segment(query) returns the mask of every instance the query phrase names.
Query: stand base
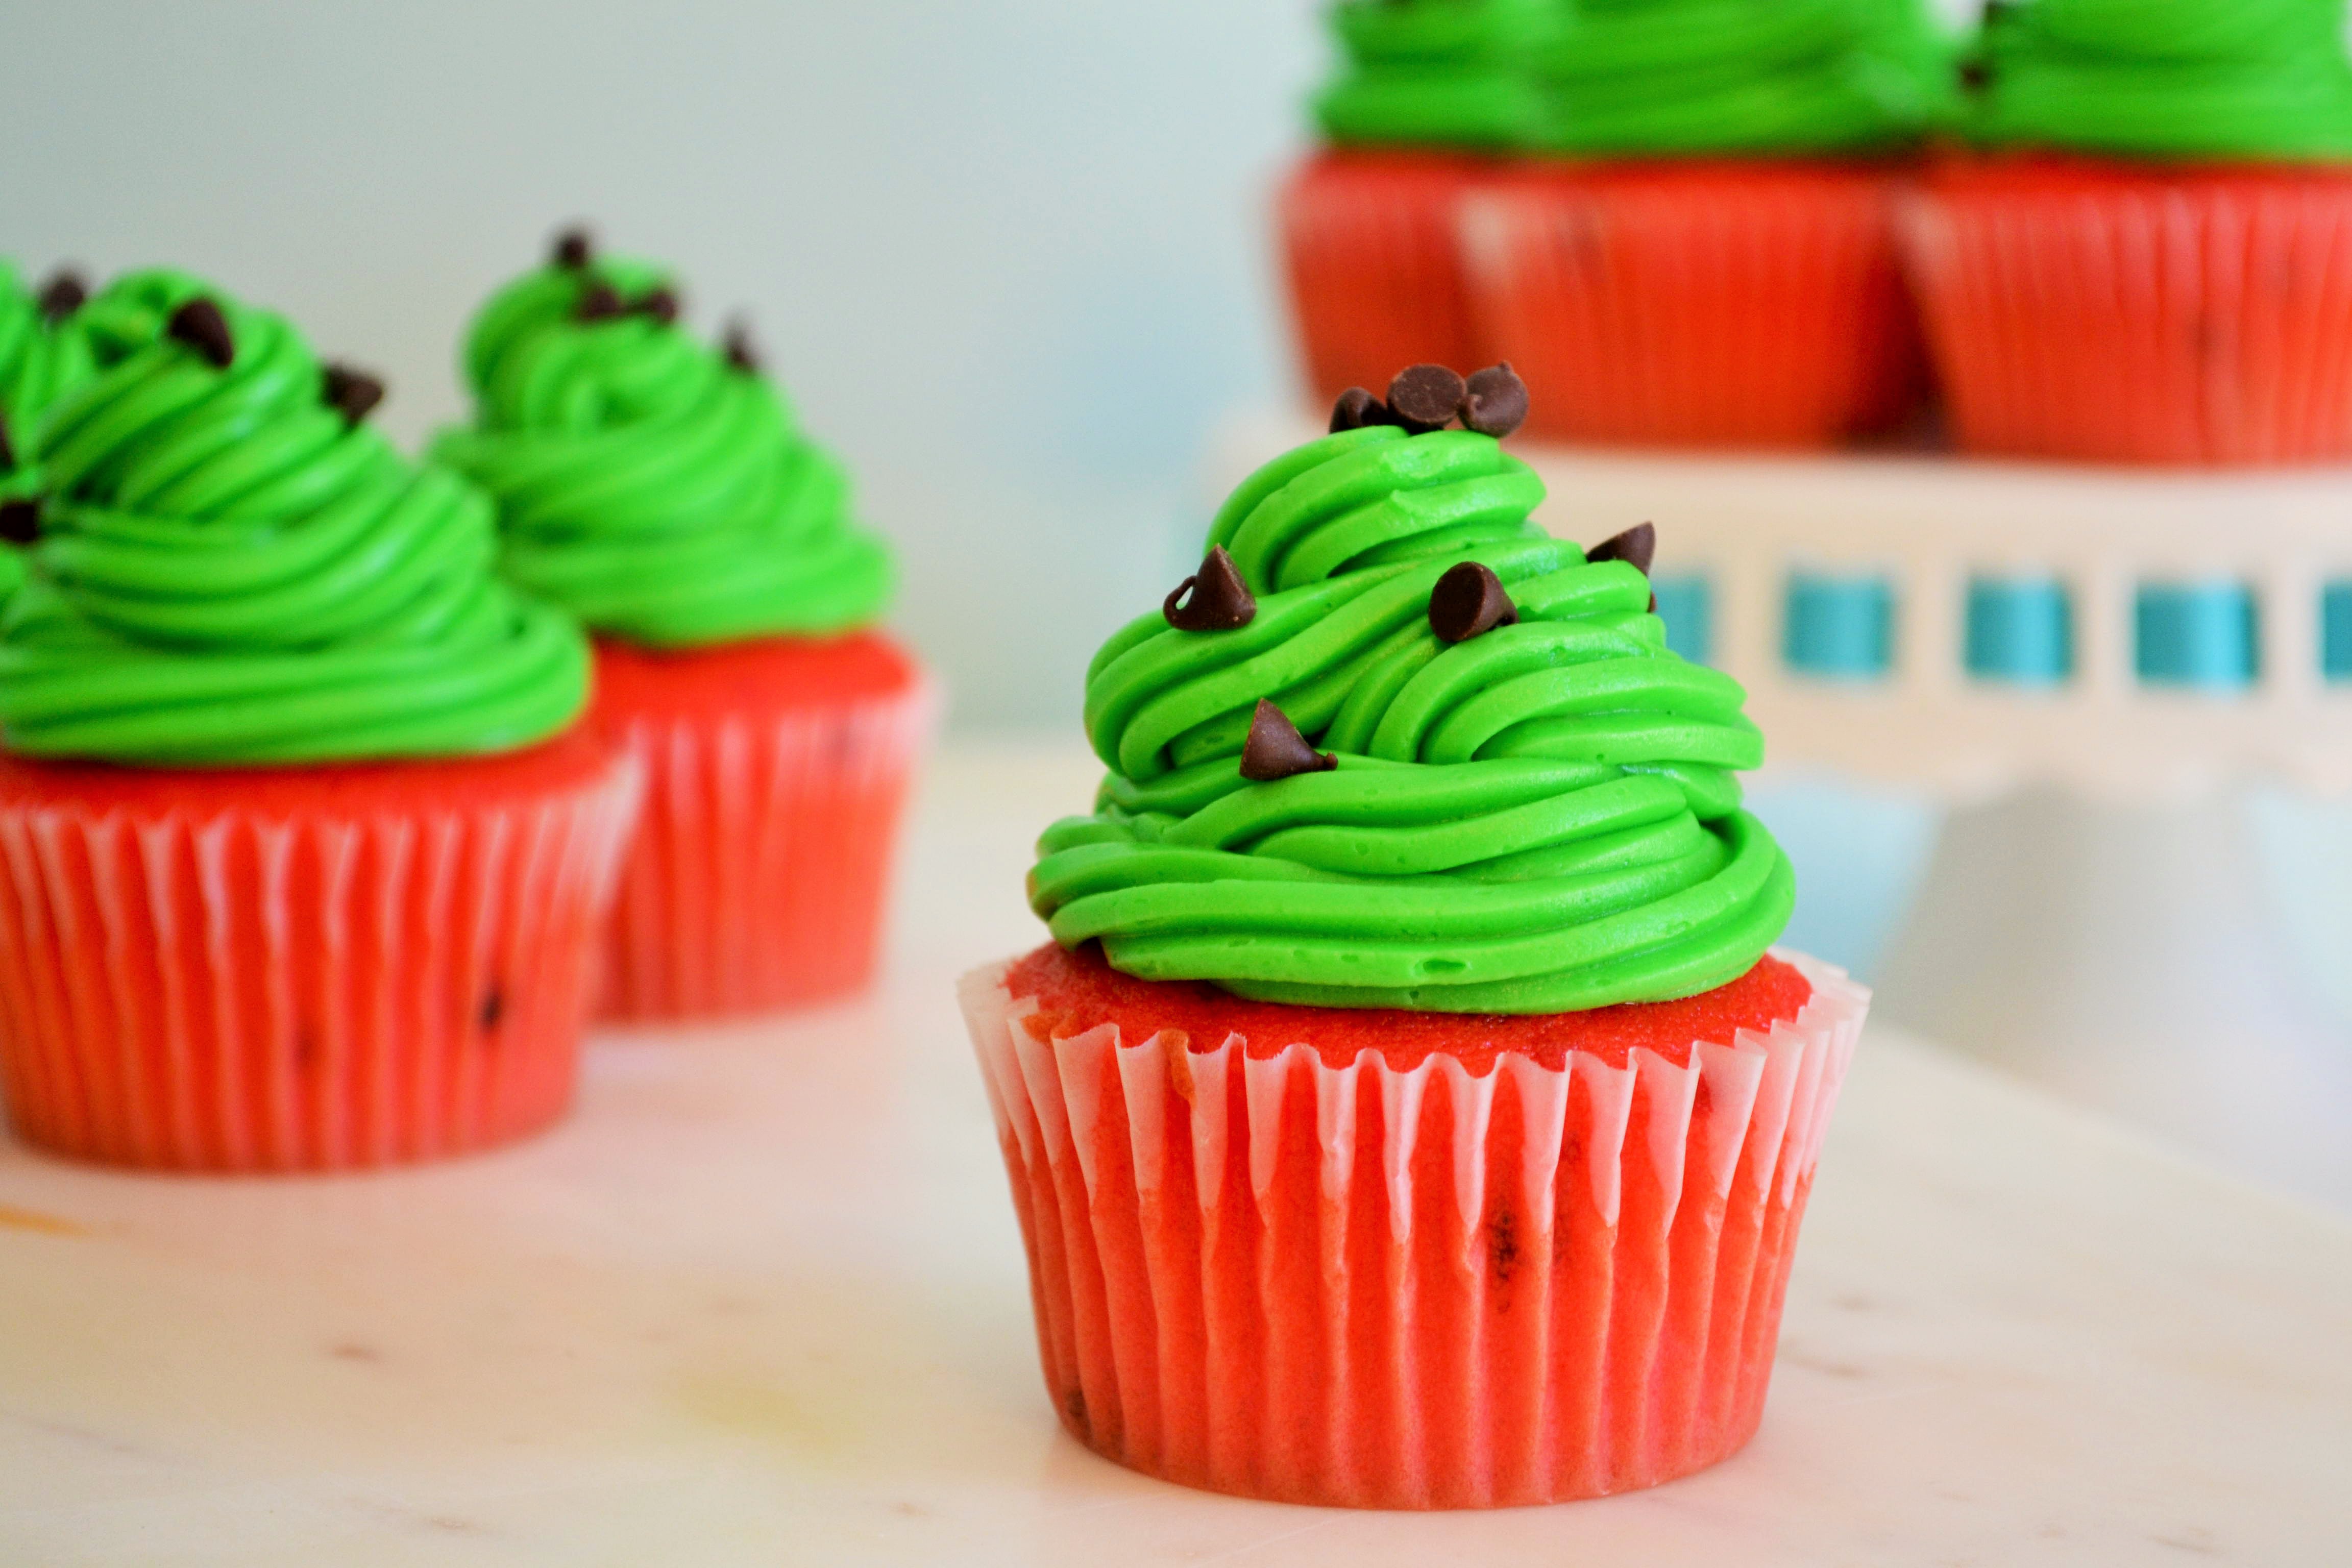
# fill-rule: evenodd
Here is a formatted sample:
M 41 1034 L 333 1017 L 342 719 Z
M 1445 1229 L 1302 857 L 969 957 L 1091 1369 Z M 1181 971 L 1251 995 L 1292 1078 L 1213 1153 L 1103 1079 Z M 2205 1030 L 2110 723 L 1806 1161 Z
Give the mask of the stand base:
M 2246 797 L 2226 794 L 2179 805 L 2125 807 L 2038 791 L 1950 814 L 1912 918 L 1876 976 L 1883 1016 L 2274 1184 L 2352 1209 L 2352 1028 L 2332 1015 L 2326 996 L 2298 968 Z

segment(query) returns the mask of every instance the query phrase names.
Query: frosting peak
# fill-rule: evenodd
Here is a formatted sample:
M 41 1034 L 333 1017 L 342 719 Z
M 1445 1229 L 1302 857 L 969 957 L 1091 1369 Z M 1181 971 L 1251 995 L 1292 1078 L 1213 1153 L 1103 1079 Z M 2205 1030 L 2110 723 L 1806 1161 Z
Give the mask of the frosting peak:
M 1490 148 L 1521 144 L 1529 138 L 1538 116 L 1538 99 L 1523 66 L 1528 53 L 1552 28 L 1561 0 L 1342 0 L 1331 12 L 1332 25 L 1347 55 L 1348 68 L 1317 97 L 1316 112 L 1327 134 L 1336 142 L 1402 143 Z
M 1209 530 L 1256 605 L 1253 615 L 1194 631 L 1155 611 L 1114 635 L 1087 672 L 1086 730 L 1108 770 L 1093 815 L 1059 822 L 1042 837 L 1030 899 L 1065 946 L 1099 939 L 1112 965 L 1141 978 L 1205 980 L 1264 1001 L 1457 1012 L 1538 1013 L 1687 996 L 1749 969 L 1786 924 L 1794 894 L 1786 858 L 1740 804 L 1734 771 L 1759 764 L 1762 746 L 1735 681 L 1668 652 L 1642 569 L 1630 558 L 1593 562 L 1531 523 L 1541 481 L 1487 435 L 1377 424 L 1343 430 L 1278 458 L 1239 486 Z
M 80 314 L 86 292 L 76 275 L 61 269 L 37 290 L 26 289 L 13 264 L 0 258 L 0 500 L 29 496 L 39 489 L 34 464 L 34 434 L 39 416 L 64 392 L 90 374 L 93 361 Z
M 2352 159 L 2352 64 L 2346 59 L 2344 0 L 2035 0 L 2031 5 L 2003 7 L 1989 15 L 1973 70 L 1979 85 L 1973 132 L 1988 142 L 2090 150 L 2156 157 Z
M 499 501 L 506 571 L 519 583 L 571 609 L 593 628 L 646 645 L 692 646 L 774 634 L 826 635 L 855 629 L 877 618 L 891 589 L 891 566 L 881 542 L 852 521 L 847 476 L 836 462 L 799 433 L 782 395 L 759 374 L 748 342 L 735 335 L 719 351 L 677 328 L 677 292 L 666 272 L 645 262 L 592 255 L 583 236 L 566 235 L 550 264 L 504 287 L 482 310 L 467 339 L 463 363 L 479 409 L 474 426 L 444 435 L 436 454 L 487 488 Z
M 1880 149 L 1909 142 L 1953 113 L 1950 50 L 1918 0 L 1576 0 L 1558 37 L 1537 53 L 1532 67 L 1547 89 L 1547 111 L 1538 141 L 1549 149 L 1582 154 L 1662 155 L 1835 153 Z
M 295 328 L 276 314 L 242 306 L 186 274 L 152 270 L 125 276 L 76 312 L 89 354 L 89 374 L 49 406 L 38 424 L 37 458 L 44 493 L 30 574 L 0 616 L 0 720 L 10 748 L 25 753 L 184 765 L 273 764 L 501 751 L 533 742 L 564 727 L 584 703 L 587 655 L 579 629 L 556 611 L 513 596 L 491 574 L 494 538 L 487 500 L 445 470 L 409 466 L 376 434 L 329 402 L 328 376 Z

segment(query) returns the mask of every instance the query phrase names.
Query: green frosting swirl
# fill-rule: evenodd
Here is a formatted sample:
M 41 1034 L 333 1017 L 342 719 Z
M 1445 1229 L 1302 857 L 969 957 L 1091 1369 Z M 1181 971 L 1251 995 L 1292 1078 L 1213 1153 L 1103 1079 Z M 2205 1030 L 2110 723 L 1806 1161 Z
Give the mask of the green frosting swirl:
M 0 499 L 32 494 L 39 489 L 33 451 L 33 433 L 39 416 L 66 390 L 88 378 L 94 369 L 87 336 L 81 330 L 79 310 L 54 321 L 47 318 L 36 296 L 26 289 L 14 264 L 0 258 L 0 426 L 5 426 L 7 451 L 0 454 Z
M 1982 82 L 1971 124 L 1972 135 L 1986 143 L 2078 149 L 2155 157 L 2336 160 L 2352 157 L 2352 64 L 2346 59 L 2344 0 L 2035 0 L 2032 5 L 1998 10 L 1990 17 L 1979 45 Z
M 1548 89 L 1548 111 L 1538 141 L 1549 150 L 1581 154 L 1668 155 L 1842 153 L 1886 149 L 1911 142 L 1954 114 L 1951 49 L 1917 0 L 1578 0 L 1559 37 L 1538 52 L 1532 68 Z
M 648 646 L 697 646 L 775 634 L 825 636 L 851 630 L 877 619 L 892 590 L 892 565 L 884 544 L 852 521 L 848 479 L 838 462 L 798 433 L 786 401 L 770 383 L 655 316 L 639 310 L 589 322 L 579 319 L 583 295 L 600 284 L 632 302 L 667 284 L 663 274 L 642 263 L 605 258 L 582 268 L 546 267 L 496 293 L 473 324 L 463 364 L 478 401 L 477 426 L 443 436 L 436 454 L 488 489 L 498 501 L 509 576 L 571 610 L 593 628 Z
M 1147 980 L 1208 980 L 1245 996 L 1283 1002 L 1456 1012 L 1541 1013 L 1692 995 L 1745 973 L 1783 930 L 1794 901 L 1791 868 L 1765 828 L 1741 809 L 1734 771 L 1759 765 L 1763 745 L 1734 680 L 1669 652 L 1642 573 L 1620 561 L 1593 563 L 1528 521 L 1544 490 L 1535 474 L 1483 435 L 1371 427 L 1319 439 L 1268 465 L 1237 489 L 1212 527 L 1258 598 L 1255 616 L 1238 630 L 1181 632 L 1154 612 L 1116 634 L 1088 668 L 1085 715 L 1092 745 L 1110 769 L 1092 816 L 1056 823 L 1041 839 L 1030 901 L 1066 946 L 1099 938 L 1113 966 Z M 1450 647 L 1437 640 L 1427 618 L 1433 584 L 1464 560 L 1486 563 L 1514 597 L 1519 621 Z M 1337 769 L 1254 784 L 1237 771 L 1255 702 L 1272 698 L 1315 743 L 1337 753 Z
M 1528 54 L 1553 31 L 1560 12 L 1559 0 L 1343 0 L 1329 15 L 1349 62 L 1347 69 L 1318 96 L 1314 109 L 1327 136 L 1340 143 L 1398 143 L 1490 148 L 1519 145 L 1531 139 L 1540 116 L 1540 98 L 1525 68 Z
M 321 365 L 291 325 L 176 272 L 128 275 L 82 308 L 94 371 L 40 419 L 37 451 L 47 495 L 30 576 L 0 616 L 0 728 L 17 752 L 173 765 L 271 764 L 499 752 L 539 741 L 562 729 L 584 706 L 588 665 L 586 640 L 567 616 L 512 595 L 494 576 L 495 532 L 488 500 L 446 470 L 406 464 L 378 434 L 324 405 Z M 234 359 L 223 369 L 165 331 L 175 308 L 201 294 L 218 304 L 232 331 Z

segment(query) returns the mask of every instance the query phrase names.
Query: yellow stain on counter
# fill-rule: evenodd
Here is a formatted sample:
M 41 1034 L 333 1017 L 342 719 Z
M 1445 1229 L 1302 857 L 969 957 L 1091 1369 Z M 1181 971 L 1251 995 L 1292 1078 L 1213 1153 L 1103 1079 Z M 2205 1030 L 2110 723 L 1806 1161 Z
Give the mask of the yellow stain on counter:
M 47 1236 L 77 1237 L 90 1235 L 89 1228 L 78 1223 L 50 1215 L 0 1203 L 0 1229 L 16 1230 Z

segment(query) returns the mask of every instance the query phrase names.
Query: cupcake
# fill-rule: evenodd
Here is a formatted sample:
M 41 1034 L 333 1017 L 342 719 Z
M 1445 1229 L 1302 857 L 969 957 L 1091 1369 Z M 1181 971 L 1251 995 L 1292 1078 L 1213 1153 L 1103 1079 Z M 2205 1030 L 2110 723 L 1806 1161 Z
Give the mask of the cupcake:
M 1560 12 L 1563 0 L 1342 0 L 1328 14 L 1347 63 L 1314 103 L 1326 146 L 1293 175 L 1281 196 L 1279 214 L 1307 381 L 1326 401 L 1353 384 L 1375 384 L 1399 363 L 1423 360 L 1472 363 L 1478 350 L 1459 255 L 1458 210 L 1463 195 L 1498 167 L 1498 155 L 1524 144 L 1535 132 L 1540 105 L 1524 64 Z
M 596 637 L 598 723 L 638 757 L 647 779 L 644 823 L 625 867 L 607 947 L 607 1016 L 650 1021 L 740 1014 L 838 997 L 861 988 L 873 971 L 889 855 L 929 701 L 913 659 L 873 628 L 892 590 L 892 563 L 882 542 L 855 521 L 845 470 L 803 435 L 739 327 L 717 348 L 678 328 L 678 295 L 666 272 L 646 263 L 597 255 L 578 232 L 561 237 L 549 263 L 498 291 L 472 325 L 463 362 L 478 404 L 474 426 L 445 435 L 436 451 L 496 498 L 509 578 L 577 615 Z
M 1949 52 L 1915 0 L 1625 0 L 1572 6 L 1570 24 L 1533 60 L 1547 106 L 1535 142 L 1555 159 L 1475 198 L 1465 219 L 1474 303 L 1484 341 L 1523 373 L 1535 396 L 1533 432 L 1576 441 L 1821 447 L 1889 430 L 1916 408 L 1922 364 L 1892 231 L 1895 159 L 1948 109 Z
M 1248 478 L 1215 518 L 1200 573 L 1106 644 L 1087 672 L 1086 728 L 1108 771 L 1092 812 L 1045 831 L 1028 890 L 1054 941 L 965 977 L 961 998 L 982 1067 L 1028 1253 L 1045 1379 L 1065 1426 L 1106 1458 L 1186 1485 L 1302 1503 L 1413 1509 L 1535 1504 L 1649 1486 L 1730 1455 L 1759 1424 L 1789 1267 L 1822 1136 L 1867 998 L 1832 967 L 1770 949 L 1792 909 L 1791 870 L 1735 780 L 1762 754 L 1734 681 L 1668 652 L 1646 581 L 1647 528 L 1580 551 L 1529 522 L 1543 486 L 1497 444 L 1526 404 L 1509 374 L 1421 367 L 1339 405 L 1333 430 Z
M 42 488 L 23 575 L 0 617 L 0 859 L 15 896 L 0 902 L 0 1086 L 17 1132 L 56 1152 L 122 1164 L 226 1172 L 346 1169 L 475 1150 L 545 1126 L 569 1103 L 594 953 L 633 802 L 631 770 L 617 750 L 575 723 L 586 702 L 589 649 L 574 621 L 499 584 L 488 500 L 446 470 L 407 464 L 363 421 L 383 390 L 370 376 L 320 362 L 290 324 L 180 273 L 128 275 L 79 310 L 89 374 L 47 406 L 29 437 Z
M 2126 462 L 2233 464 L 2337 460 L 2352 456 L 2352 77 L 2339 0 L 2042 0 L 1992 12 L 1969 66 L 1973 154 L 1940 160 L 1908 214 L 1908 253 L 1958 442 L 1978 452 Z

